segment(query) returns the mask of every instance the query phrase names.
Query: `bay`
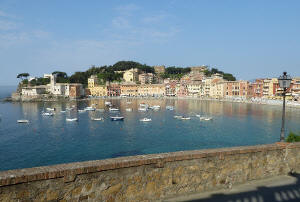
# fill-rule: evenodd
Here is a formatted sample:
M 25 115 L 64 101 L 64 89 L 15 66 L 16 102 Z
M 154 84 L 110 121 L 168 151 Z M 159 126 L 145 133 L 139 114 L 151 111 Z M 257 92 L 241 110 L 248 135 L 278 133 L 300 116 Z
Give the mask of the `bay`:
M 281 107 L 277 106 L 223 102 L 180 99 L 96 99 L 83 101 L 61 102 L 16 103 L 4 102 L 0 103 L 0 113 L 1 117 L 0 126 L 0 170 L 4 170 L 49 165 L 63 163 L 111 158 L 123 156 L 202 149 L 263 144 L 273 143 L 279 141 L 281 122 Z M 300 132 L 300 109 L 288 108 L 286 112 L 286 131 Z M 162 109 L 155 111 L 139 112 L 138 108 L 141 103 L 152 105 L 160 105 Z M 42 112 L 46 107 L 56 108 L 55 115 L 51 117 L 41 116 Z M 104 109 L 104 112 L 94 111 L 80 113 L 76 111 L 88 106 L 94 106 L 99 109 Z M 120 112 L 110 112 L 103 102 L 111 101 L 114 107 L 120 108 Z M 121 122 L 110 121 L 110 115 L 121 115 L 126 118 Z M 212 121 L 200 121 L 196 114 L 213 117 Z M 175 119 L 173 115 L 182 115 L 191 117 L 191 120 L 183 120 Z M 79 122 L 66 122 L 66 117 L 78 117 Z M 76 110 L 64 113 L 59 112 L 74 105 Z M 17 119 L 28 119 L 30 124 L 18 124 Z M 151 118 L 152 122 L 139 122 L 144 117 Z M 105 121 L 92 121 L 96 117 L 103 117 Z M 166 110 L 167 105 L 174 106 L 174 111 Z M 133 112 L 128 112 L 125 108 L 132 108 Z

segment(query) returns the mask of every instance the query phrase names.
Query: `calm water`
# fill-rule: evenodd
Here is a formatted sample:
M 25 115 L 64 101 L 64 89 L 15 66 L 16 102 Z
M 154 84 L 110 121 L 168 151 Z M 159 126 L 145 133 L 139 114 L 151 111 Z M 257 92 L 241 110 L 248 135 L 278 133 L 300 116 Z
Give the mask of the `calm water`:
M 123 156 L 199 149 L 261 144 L 275 142 L 279 139 L 281 119 L 281 107 L 250 104 L 226 103 L 191 100 L 131 100 L 132 104 L 127 104 L 128 99 L 122 100 L 110 100 L 113 104 L 121 109 L 120 114 L 125 117 L 124 122 L 112 122 L 109 118 L 111 114 L 104 105 L 104 100 L 95 100 L 67 103 L 0 103 L 0 113 L 2 117 L 0 124 L 0 170 L 14 169 L 78 161 L 101 159 Z M 300 109 L 287 109 L 287 131 L 300 131 Z M 77 114 L 76 112 L 62 114 L 58 112 L 70 106 L 76 105 L 77 109 L 81 109 L 96 103 L 96 108 L 104 108 L 106 112 L 86 112 Z M 160 105 L 162 109 L 158 111 L 138 112 L 137 107 L 142 102 L 152 105 Z M 45 107 L 54 107 L 58 109 L 54 117 L 44 117 L 40 114 Z M 212 116 L 214 121 L 200 121 L 194 114 L 200 114 Z M 191 116 L 191 120 L 186 121 L 174 119 L 173 115 L 182 115 Z M 80 122 L 66 122 L 65 118 L 71 116 L 78 116 Z M 31 124 L 19 124 L 15 121 L 24 118 L 29 119 Z M 144 123 L 138 120 L 145 117 L 152 118 L 152 122 Z M 91 117 L 104 117 L 105 121 L 91 121 Z M 174 106 L 174 111 L 165 111 L 166 104 Z M 132 113 L 124 110 L 129 107 L 133 108 Z

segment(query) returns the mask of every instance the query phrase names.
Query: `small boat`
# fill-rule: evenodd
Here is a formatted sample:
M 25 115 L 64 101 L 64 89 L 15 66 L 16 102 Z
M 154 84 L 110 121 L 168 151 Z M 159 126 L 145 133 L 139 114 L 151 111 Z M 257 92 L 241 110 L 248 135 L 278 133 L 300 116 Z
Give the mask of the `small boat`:
M 144 118 L 139 120 L 142 122 L 149 122 L 153 120 L 149 118 L 148 118 Z
M 200 114 L 196 114 L 196 117 L 201 118 L 201 115 Z
M 69 111 L 73 110 L 73 108 L 71 107 L 67 107 L 66 110 Z
M 107 101 L 105 101 L 105 105 L 111 105 L 111 102 Z
M 179 119 L 183 118 L 183 116 L 177 115 L 175 115 L 174 118 Z
M 126 108 L 126 111 L 131 112 L 132 110 L 132 108 Z
M 145 107 L 139 107 L 138 110 L 141 111 L 147 111 L 149 109 Z
M 102 121 L 104 119 L 100 117 L 101 118 L 91 118 L 91 120 L 96 121 Z
M 140 103 L 140 107 L 143 107 L 148 108 L 149 105 L 144 103 Z
M 42 115 L 45 116 L 53 116 L 54 114 L 50 112 L 43 112 Z
M 119 111 L 119 109 L 117 108 L 109 108 L 109 111 Z
M 47 111 L 55 111 L 55 108 L 46 108 Z
M 85 112 L 85 110 L 78 110 L 79 113 L 81 113 Z
M 123 121 L 124 119 L 125 118 L 120 116 L 116 116 L 114 117 L 110 117 L 112 121 Z
M 18 123 L 29 123 L 29 120 L 28 120 L 22 119 L 24 120 L 17 120 Z
M 66 118 L 66 121 L 71 122 L 78 121 L 78 118 Z
M 66 111 L 61 111 L 61 113 L 66 113 Z
M 87 107 L 83 109 L 86 111 L 95 111 L 95 108 L 91 107 Z
M 105 110 L 103 109 L 96 109 L 96 111 L 104 112 L 103 111 Z
M 154 110 L 159 110 L 160 108 L 160 106 L 159 105 L 155 105 L 148 108 Z
M 172 106 L 166 106 L 166 109 L 169 110 L 174 110 L 174 107 Z
M 212 117 L 208 117 L 204 118 L 205 121 L 209 121 L 212 120 Z
M 188 117 L 182 117 L 181 120 L 190 120 L 192 118 Z

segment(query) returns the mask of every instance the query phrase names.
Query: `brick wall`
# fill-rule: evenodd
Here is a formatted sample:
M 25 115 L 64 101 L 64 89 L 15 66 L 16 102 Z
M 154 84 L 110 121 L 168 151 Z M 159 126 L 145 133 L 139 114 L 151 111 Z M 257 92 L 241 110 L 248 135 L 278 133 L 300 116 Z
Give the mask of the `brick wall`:
M 167 197 L 230 187 L 231 185 L 257 179 L 261 179 L 288 173 L 292 171 L 300 172 L 300 143 L 290 144 L 276 144 L 216 149 L 177 152 L 116 158 L 111 159 L 64 164 L 15 170 L 0 172 L 0 201 L 68 201 L 72 200 L 77 201 L 143 201 L 141 200 L 153 201 Z

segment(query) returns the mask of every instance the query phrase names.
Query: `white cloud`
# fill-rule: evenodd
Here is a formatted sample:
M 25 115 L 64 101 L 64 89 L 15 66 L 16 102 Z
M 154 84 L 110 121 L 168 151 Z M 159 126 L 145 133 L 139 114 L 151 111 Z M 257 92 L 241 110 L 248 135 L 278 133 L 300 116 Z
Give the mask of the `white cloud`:
M 118 29 L 120 29 L 129 28 L 130 26 L 129 20 L 127 18 L 120 16 L 117 17 L 112 20 L 112 26 Z
M 16 23 L 10 21 L 4 20 L 0 20 L 0 31 L 2 31 L 15 30 L 17 27 Z
M 120 14 L 125 15 L 130 15 L 135 11 L 136 11 L 140 9 L 137 5 L 133 4 L 126 4 L 128 5 L 123 5 L 116 8 L 114 9 L 117 10 Z
M 162 21 L 168 17 L 168 15 L 164 14 L 160 14 L 156 15 L 144 17 L 141 21 L 144 23 L 158 23 Z

